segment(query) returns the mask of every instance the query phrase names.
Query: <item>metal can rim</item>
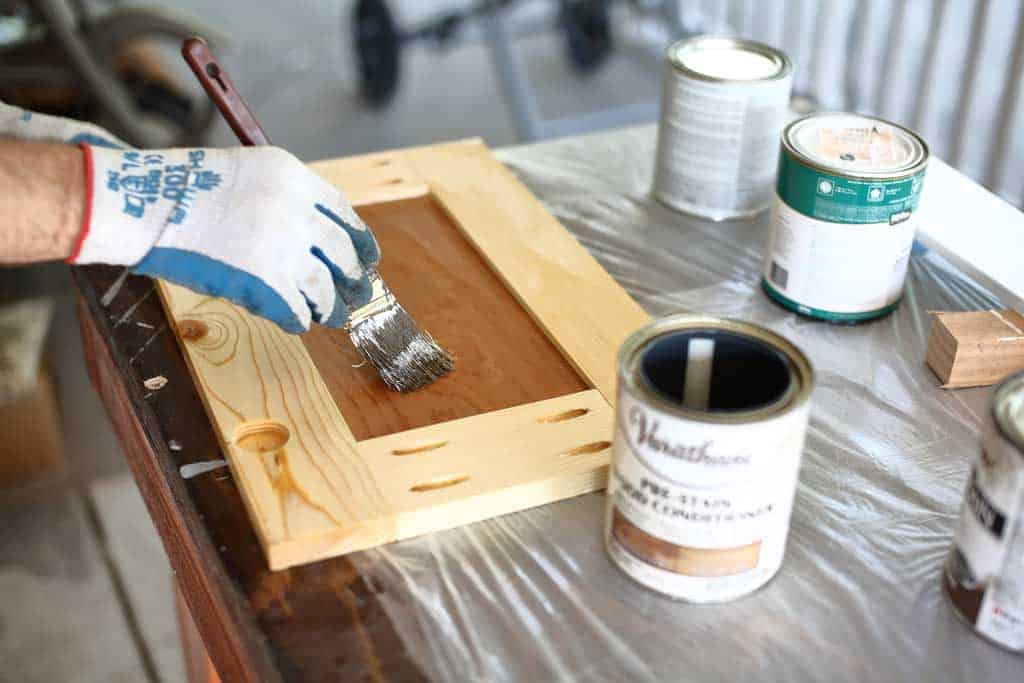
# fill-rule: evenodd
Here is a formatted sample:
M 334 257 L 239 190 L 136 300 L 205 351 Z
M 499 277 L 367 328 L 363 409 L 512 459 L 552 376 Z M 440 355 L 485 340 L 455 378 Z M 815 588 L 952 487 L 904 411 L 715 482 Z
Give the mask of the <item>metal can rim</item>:
M 673 70 L 695 79 L 715 83 L 747 83 L 747 84 L 780 80 L 788 76 L 792 71 L 792 62 L 784 52 L 769 45 L 752 40 L 722 35 L 700 35 L 679 40 L 671 44 L 666 52 L 666 60 Z M 732 47 L 755 53 L 768 58 L 777 66 L 776 72 L 770 76 L 750 79 L 716 77 L 701 73 L 688 67 L 678 58 L 681 51 L 695 50 L 708 43 L 712 43 L 722 47 Z
M 993 394 L 991 409 L 992 418 L 999 436 L 1011 444 L 1019 457 L 1024 461 L 1024 426 L 1011 422 L 1006 405 L 1012 392 L 1017 391 L 1024 391 L 1024 369 L 1010 375 L 1001 381 L 997 386 Z
M 930 158 L 930 152 L 927 144 L 919 134 L 905 126 L 881 117 L 853 112 L 846 112 L 829 110 L 809 113 L 788 123 L 783 130 L 781 140 L 783 151 L 799 162 L 811 168 L 837 176 L 869 180 L 898 180 L 908 178 L 924 170 Z M 890 126 L 908 136 L 915 145 L 915 153 L 905 165 L 897 168 L 883 171 L 855 170 L 828 164 L 814 159 L 796 147 L 793 139 L 797 129 L 814 119 L 837 115 L 858 117 Z
M 691 314 L 676 314 L 651 321 L 635 331 L 626 339 L 619 351 L 617 361 L 618 377 L 623 389 L 651 403 L 666 413 L 698 422 L 724 424 L 746 424 L 764 421 L 796 410 L 808 401 L 815 385 L 815 377 L 812 365 L 802 350 L 782 335 L 755 324 L 734 319 Z M 748 411 L 726 412 L 700 411 L 687 408 L 665 399 L 660 393 L 640 382 L 634 370 L 638 355 L 647 343 L 665 334 L 688 330 L 710 329 L 735 333 L 764 343 L 780 353 L 789 361 L 792 379 L 798 386 L 789 388 L 780 400 Z

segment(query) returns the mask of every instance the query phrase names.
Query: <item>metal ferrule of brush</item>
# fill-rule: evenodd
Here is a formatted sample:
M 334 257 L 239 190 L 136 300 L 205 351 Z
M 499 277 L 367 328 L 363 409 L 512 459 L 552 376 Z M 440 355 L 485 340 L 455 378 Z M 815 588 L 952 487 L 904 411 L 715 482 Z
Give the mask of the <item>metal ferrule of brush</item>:
M 399 303 L 377 272 L 373 270 L 369 275 L 369 279 L 372 289 L 371 297 L 369 302 L 351 313 L 349 320 L 345 326 L 346 330 L 350 331 L 371 316 L 381 312 L 390 307 Z
M 352 313 L 346 326 L 353 344 L 376 369 L 385 383 L 393 389 L 403 392 L 412 391 L 428 384 L 450 372 L 454 365 L 452 357 L 434 341 L 432 337 L 418 326 L 400 304 L 376 271 L 369 275 L 372 291 L 370 302 Z

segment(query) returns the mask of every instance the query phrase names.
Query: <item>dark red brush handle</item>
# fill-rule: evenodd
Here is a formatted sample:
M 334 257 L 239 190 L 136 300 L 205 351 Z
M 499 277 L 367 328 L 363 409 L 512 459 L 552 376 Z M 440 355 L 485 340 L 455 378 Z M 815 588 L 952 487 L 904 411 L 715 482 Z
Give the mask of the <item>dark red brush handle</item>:
M 268 137 L 224 70 L 213 56 L 204 40 L 198 36 L 184 40 L 181 49 L 184 59 L 242 144 L 247 146 L 271 145 Z

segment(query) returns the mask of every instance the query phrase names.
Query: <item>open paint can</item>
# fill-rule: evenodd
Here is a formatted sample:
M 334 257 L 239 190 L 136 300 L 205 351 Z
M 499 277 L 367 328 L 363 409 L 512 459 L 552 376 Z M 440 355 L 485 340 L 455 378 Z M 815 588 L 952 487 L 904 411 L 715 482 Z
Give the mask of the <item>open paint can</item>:
M 808 359 L 795 345 L 769 330 L 744 322 L 683 314 L 652 322 L 629 337 L 619 352 L 617 417 L 608 490 L 605 542 L 612 561 L 637 582 L 674 598 L 694 602 L 720 602 L 744 596 L 771 580 L 782 564 L 815 377 Z
M 1024 654 L 1024 372 L 1008 377 L 996 388 L 984 434 L 980 455 L 971 472 L 952 551 L 945 566 L 943 585 L 957 615 L 980 635 L 1002 647 Z
M 901 298 L 915 232 L 914 213 L 917 208 L 929 154 L 925 142 L 911 130 L 879 118 L 864 115 L 832 112 L 810 114 L 789 124 L 782 134 L 775 202 L 770 220 L 770 235 L 761 285 L 769 297 L 784 307 L 804 315 L 832 322 L 853 323 L 882 316 L 894 310 Z
M 784 53 L 767 45 L 733 37 L 700 36 L 677 42 L 668 48 L 652 195 L 674 209 L 717 220 L 750 216 L 770 207 L 778 153 L 778 138 L 787 118 L 792 79 L 792 64 Z

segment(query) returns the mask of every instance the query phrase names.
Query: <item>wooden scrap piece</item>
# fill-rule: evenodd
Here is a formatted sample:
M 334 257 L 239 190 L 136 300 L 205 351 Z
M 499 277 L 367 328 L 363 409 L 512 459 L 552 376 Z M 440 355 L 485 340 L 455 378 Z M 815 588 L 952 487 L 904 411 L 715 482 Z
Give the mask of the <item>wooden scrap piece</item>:
M 997 383 L 1013 372 L 1024 369 L 1024 317 L 1017 311 L 1007 309 L 967 312 L 932 312 L 933 320 L 926 356 L 926 362 L 946 388 L 985 386 Z

